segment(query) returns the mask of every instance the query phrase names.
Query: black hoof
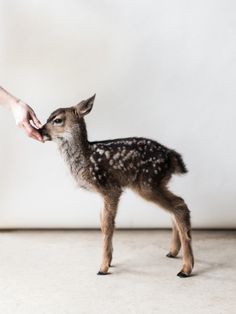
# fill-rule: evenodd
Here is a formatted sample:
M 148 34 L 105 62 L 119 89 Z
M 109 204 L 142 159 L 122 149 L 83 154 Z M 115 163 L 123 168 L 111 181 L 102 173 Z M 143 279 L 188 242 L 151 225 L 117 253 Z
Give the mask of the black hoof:
M 172 255 L 172 253 L 170 252 L 165 256 L 171 258 L 175 258 L 177 256 Z
M 109 273 L 99 271 L 97 274 L 98 275 L 107 275 Z
M 181 278 L 186 278 L 190 276 L 186 274 L 185 273 L 181 271 L 176 275 Z

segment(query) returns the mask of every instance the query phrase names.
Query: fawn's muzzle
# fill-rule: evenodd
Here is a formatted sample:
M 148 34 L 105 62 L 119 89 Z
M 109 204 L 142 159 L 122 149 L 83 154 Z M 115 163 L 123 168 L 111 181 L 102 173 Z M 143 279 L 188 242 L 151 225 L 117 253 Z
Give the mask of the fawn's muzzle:
M 42 136 L 44 141 L 51 141 L 52 140 L 51 137 L 47 132 L 45 128 L 45 126 L 43 126 L 43 127 L 38 130 L 38 131 L 41 135 Z

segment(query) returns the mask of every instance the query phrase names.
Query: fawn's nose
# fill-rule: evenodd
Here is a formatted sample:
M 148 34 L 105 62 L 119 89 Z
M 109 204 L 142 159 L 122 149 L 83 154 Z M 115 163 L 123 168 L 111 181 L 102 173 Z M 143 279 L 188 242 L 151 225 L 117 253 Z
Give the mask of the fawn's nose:
M 51 139 L 51 138 L 47 131 L 46 132 L 45 124 L 43 127 L 38 130 L 38 131 L 43 138 L 44 141 L 50 141 Z
M 39 129 L 38 130 L 39 133 L 42 137 L 43 135 L 43 127 Z

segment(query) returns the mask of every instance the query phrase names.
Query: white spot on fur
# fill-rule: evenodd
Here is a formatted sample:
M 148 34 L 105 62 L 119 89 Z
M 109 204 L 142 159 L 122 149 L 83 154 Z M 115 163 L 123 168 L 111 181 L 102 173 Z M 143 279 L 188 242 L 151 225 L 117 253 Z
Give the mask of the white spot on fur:
M 118 151 L 113 157 L 113 159 L 117 160 L 120 156 L 120 153 Z
M 128 159 L 132 156 L 134 151 L 132 150 L 130 151 L 129 152 L 124 158 L 124 161 Z
M 122 168 L 124 165 L 122 161 L 120 159 L 119 164 Z
M 114 161 L 112 160 L 110 160 L 109 163 L 111 166 L 113 165 Z
M 97 151 L 101 156 L 104 152 L 104 150 L 99 148 L 98 147 Z
M 90 156 L 90 161 L 93 163 L 95 163 L 95 161 L 93 157 L 94 156 Z
M 110 152 L 109 151 L 105 151 L 105 155 L 108 160 L 110 157 Z
M 121 155 L 123 158 L 126 152 L 126 149 L 124 147 L 121 153 Z

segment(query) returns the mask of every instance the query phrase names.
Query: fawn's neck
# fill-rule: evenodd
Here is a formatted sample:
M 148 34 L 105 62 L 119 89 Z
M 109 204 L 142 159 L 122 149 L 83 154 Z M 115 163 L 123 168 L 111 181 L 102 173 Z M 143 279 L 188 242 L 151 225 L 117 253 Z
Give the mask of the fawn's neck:
M 78 176 L 80 170 L 88 165 L 90 152 L 89 145 L 87 138 L 87 132 L 85 122 L 81 121 L 79 125 L 77 125 L 71 129 L 71 131 L 67 133 L 59 143 L 58 142 L 59 149 L 61 153 L 69 167 L 73 176 Z

